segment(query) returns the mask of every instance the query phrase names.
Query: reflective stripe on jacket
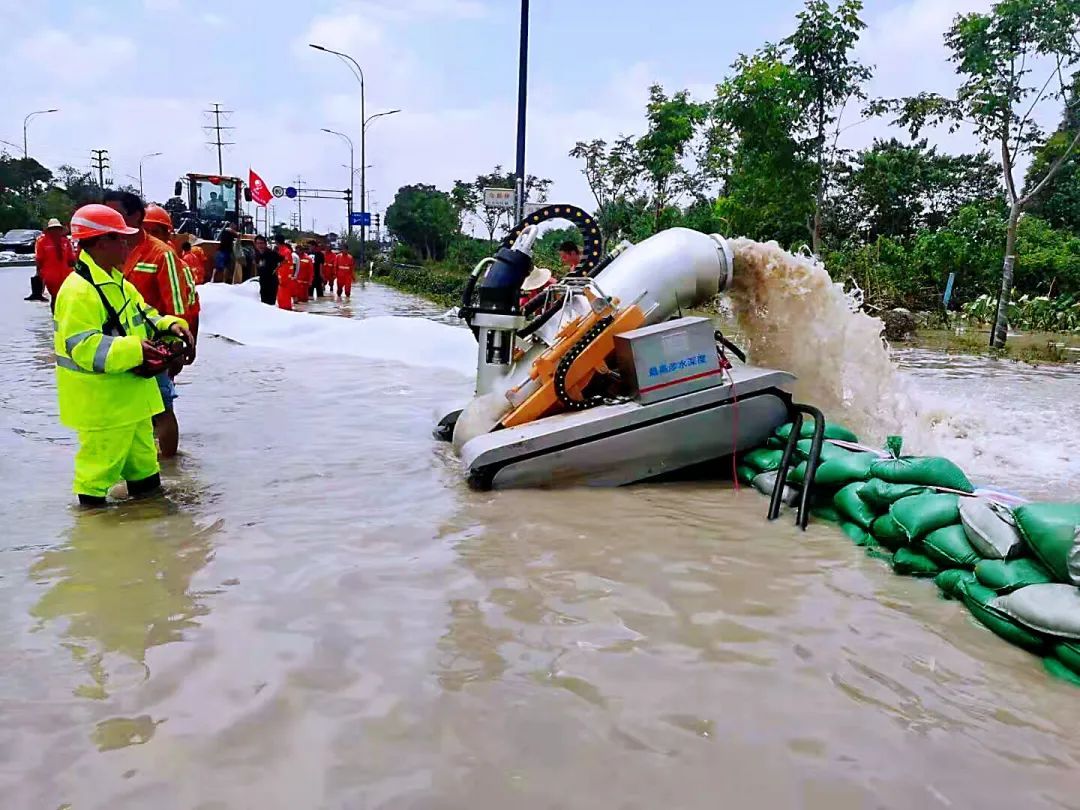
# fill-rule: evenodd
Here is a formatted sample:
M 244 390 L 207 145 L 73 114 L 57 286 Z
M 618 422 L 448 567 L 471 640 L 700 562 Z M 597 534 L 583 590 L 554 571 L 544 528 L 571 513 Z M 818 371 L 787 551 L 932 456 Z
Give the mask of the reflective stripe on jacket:
M 78 430 L 118 427 L 140 421 L 164 410 L 156 380 L 135 375 L 129 372 L 143 362 L 142 341 L 151 338 L 156 330 L 165 330 L 177 323 L 187 325 L 181 318 L 159 315 L 118 270 L 104 271 L 84 251 L 78 259 L 89 269 L 93 285 L 77 273 L 70 274 L 60 288 L 54 313 L 57 392 L 61 423 Z M 107 335 L 104 331 L 109 315 L 95 286 L 99 288 L 118 315 L 125 335 Z
M 164 315 L 183 316 L 189 308 L 187 282 L 180 272 L 181 262 L 171 246 L 143 232 L 137 243 L 133 245 L 124 268 L 124 276 L 138 291 L 148 304 Z

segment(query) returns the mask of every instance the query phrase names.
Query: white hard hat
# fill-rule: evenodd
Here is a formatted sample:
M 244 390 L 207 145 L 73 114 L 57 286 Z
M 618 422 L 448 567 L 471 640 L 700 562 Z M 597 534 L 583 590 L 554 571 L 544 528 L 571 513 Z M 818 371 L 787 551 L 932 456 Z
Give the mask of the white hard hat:
M 523 292 L 529 292 L 543 288 L 552 279 L 552 271 L 546 268 L 540 267 L 536 267 L 524 281 L 521 288 Z

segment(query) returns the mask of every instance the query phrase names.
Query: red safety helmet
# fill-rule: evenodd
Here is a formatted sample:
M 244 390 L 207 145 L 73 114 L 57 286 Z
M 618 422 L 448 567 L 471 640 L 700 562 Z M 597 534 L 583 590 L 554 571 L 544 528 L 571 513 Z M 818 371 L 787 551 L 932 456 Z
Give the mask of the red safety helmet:
M 138 233 L 138 229 L 127 226 L 123 216 L 112 208 L 102 204 L 90 204 L 81 207 L 74 212 L 71 221 L 71 237 L 76 240 L 84 240 L 109 234 L 133 235 Z
M 146 206 L 144 219 L 143 221 L 144 225 L 149 224 L 153 224 L 163 226 L 171 231 L 173 227 L 173 223 L 170 214 L 163 208 L 155 204 L 150 204 Z

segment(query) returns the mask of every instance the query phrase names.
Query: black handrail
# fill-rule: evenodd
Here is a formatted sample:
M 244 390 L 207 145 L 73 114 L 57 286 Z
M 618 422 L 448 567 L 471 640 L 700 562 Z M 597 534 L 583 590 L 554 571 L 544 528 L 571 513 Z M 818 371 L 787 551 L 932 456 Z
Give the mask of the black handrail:
M 809 519 L 809 502 L 819 463 L 824 437 L 825 420 L 820 410 L 812 406 L 792 402 L 790 409 L 793 413 L 792 427 L 785 447 L 780 466 L 777 471 L 768 514 L 768 520 L 775 520 L 779 515 L 784 490 L 792 458 L 801 435 L 804 414 L 811 416 L 815 424 L 796 518 L 797 524 L 801 530 L 805 530 Z

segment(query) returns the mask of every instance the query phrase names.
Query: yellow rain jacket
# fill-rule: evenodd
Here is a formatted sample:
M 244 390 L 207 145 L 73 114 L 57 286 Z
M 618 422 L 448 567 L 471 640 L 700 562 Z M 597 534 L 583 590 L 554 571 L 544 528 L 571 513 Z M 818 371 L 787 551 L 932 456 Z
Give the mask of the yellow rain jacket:
M 143 361 L 142 341 L 151 339 L 157 330 L 165 330 L 178 323 L 187 326 L 183 319 L 172 316 L 162 316 L 148 305 L 133 285 L 118 270 L 104 271 L 84 250 L 77 261 L 89 271 L 90 281 L 84 278 L 79 264 L 63 283 L 57 296 L 54 317 L 57 390 L 61 423 L 80 431 L 114 428 L 139 422 L 163 411 L 163 402 L 155 379 L 129 373 Z M 119 319 L 119 328 L 109 322 L 110 316 L 100 296 L 105 295 Z

